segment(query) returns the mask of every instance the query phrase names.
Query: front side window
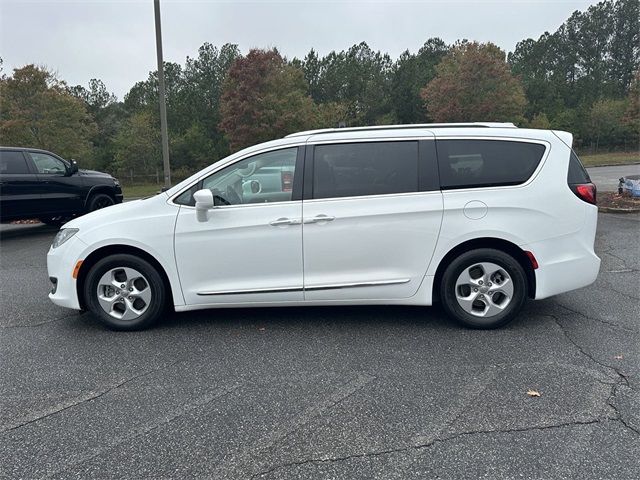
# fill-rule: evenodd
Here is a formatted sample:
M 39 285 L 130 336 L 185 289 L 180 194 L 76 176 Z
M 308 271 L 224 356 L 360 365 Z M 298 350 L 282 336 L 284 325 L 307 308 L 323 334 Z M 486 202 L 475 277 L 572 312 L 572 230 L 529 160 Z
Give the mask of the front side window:
M 176 203 L 184 205 L 196 205 L 192 195 L 199 189 L 210 189 L 219 205 L 235 205 L 291 201 L 292 197 L 298 147 L 293 147 L 259 154 L 242 160 L 219 171 L 206 178 L 176 198 Z
M 390 194 L 413 192 L 418 191 L 418 141 L 398 141 L 396 142 L 378 142 L 317 145 L 314 152 L 313 179 L 313 199 Z
M 0 174 L 26 174 L 30 173 L 25 159 L 21 151 L 0 151 Z
M 62 175 L 66 173 L 66 166 L 64 162 L 50 155 L 41 153 L 30 152 L 29 154 L 36 166 L 36 168 L 39 174 L 49 174 Z
M 529 179 L 539 164 L 545 151 L 545 146 L 537 143 L 496 140 L 437 140 L 437 150 L 441 188 L 447 189 L 494 186 L 515 185 L 523 183 Z

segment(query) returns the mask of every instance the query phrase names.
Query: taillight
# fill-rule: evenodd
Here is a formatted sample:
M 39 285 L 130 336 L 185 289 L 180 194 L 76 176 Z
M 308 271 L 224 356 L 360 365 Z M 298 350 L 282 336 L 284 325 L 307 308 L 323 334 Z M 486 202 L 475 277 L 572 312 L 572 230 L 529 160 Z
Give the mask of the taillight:
M 591 204 L 596 205 L 596 186 L 592 183 L 587 183 L 583 184 L 578 184 L 570 185 L 571 190 L 582 200 L 586 202 Z
M 292 191 L 293 181 L 293 176 L 292 172 L 288 171 L 281 171 L 282 192 L 290 192 Z

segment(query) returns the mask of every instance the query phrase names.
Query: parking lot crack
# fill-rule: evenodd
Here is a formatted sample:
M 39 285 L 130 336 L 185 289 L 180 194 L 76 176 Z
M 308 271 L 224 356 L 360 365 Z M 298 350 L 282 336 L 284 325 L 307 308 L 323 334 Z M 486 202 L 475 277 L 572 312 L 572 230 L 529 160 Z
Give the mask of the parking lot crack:
M 622 326 L 613 322 L 599 318 L 591 317 L 584 313 L 567 306 L 556 301 L 555 304 L 564 309 L 572 313 L 580 316 L 591 321 L 599 323 L 610 327 L 614 329 L 621 330 L 632 333 L 638 334 L 640 331 L 638 330 Z M 556 318 L 554 315 L 550 314 L 549 315 Z
M 79 316 L 78 312 L 68 315 L 44 321 L 32 324 L 17 324 L 2 326 L 0 326 L 0 329 L 6 329 L 29 328 L 33 328 L 48 324 L 57 322 L 71 318 Z
M 618 421 L 628 429 L 640 435 L 640 430 L 630 425 L 624 418 L 616 404 L 616 398 L 618 391 L 621 387 L 632 389 L 632 387 L 626 375 L 616 367 L 601 362 L 583 348 L 570 336 L 565 328 L 556 316 L 551 315 L 555 322 L 559 327 L 565 336 L 575 347 L 579 351 L 585 356 L 598 365 L 615 373 L 617 380 L 611 385 L 611 392 L 607 400 L 607 405 L 614 411 L 615 415 L 614 420 Z
M 188 402 L 168 412 L 156 421 L 150 423 L 133 429 L 125 434 L 114 439 L 103 446 L 96 448 L 90 453 L 65 464 L 61 469 L 48 473 L 46 478 L 55 477 L 75 466 L 89 461 L 120 445 L 145 435 L 186 415 L 197 408 L 205 406 L 216 400 L 237 390 L 241 385 L 235 384 L 228 387 L 220 387 L 205 395 L 191 402 Z
M 527 426 L 519 428 L 479 430 L 457 432 L 443 437 L 436 437 L 424 442 L 391 449 L 382 450 L 371 452 L 356 453 L 343 456 L 318 458 L 314 458 L 289 462 L 274 466 L 266 470 L 257 473 L 249 477 L 253 480 L 284 469 L 312 464 L 333 463 L 347 461 L 355 459 L 374 458 L 387 455 L 400 454 L 429 448 L 436 444 L 452 441 L 467 436 L 517 433 L 574 427 L 593 425 L 609 419 L 597 418 L 587 420 L 576 420 L 557 424 L 537 426 Z
M 62 412 L 93 401 L 101 397 L 134 381 L 162 370 L 168 369 L 181 361 L 181 360 L 160 367 L 148 370 L 129 378 L 123 380 L 102 390 L 89 392 L 79 397 L 65 401 L 51 407 L 45 412 L 39 413 L 24 417 L 19 421 L 6 425 L 0 426 L 0 433 L 19 429 L 47 418 Z

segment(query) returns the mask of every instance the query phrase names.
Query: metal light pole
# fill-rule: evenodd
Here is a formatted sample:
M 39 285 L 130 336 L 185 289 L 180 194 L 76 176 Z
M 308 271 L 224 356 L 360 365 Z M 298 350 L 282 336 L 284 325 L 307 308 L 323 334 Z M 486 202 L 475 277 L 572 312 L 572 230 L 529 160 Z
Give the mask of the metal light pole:
M 160 118 L 161 130 L 163 163 L 164 169 L 164 187 L 167 188 L 171 187 L 171 179 L 169 157 L 169 152 L 165 93 L 165 83 L 163 65 L 161 25 L 160 9 L 159 0 L 154 0 L 155 26 L 157 58 L 157 65 L 159 88 Z

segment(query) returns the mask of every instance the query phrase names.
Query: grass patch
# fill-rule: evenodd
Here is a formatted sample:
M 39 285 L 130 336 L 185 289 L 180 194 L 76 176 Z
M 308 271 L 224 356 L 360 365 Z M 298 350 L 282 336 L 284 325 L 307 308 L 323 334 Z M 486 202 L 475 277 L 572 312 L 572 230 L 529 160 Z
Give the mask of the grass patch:
M 640 152 L 619 152 L 605 153 L 590 155 L 587 154 L 579 155 L 581 160 L 585 167 L 589 167 L 607 165 L 624 165 L 636 163 L 640 163 Z
M 122 185 L 123 194 L 125 200 L 130 199 L 145 197 L 157 194 L 161 190 L 162 186 L 154 184 L 142 184 L 140 185 Z

